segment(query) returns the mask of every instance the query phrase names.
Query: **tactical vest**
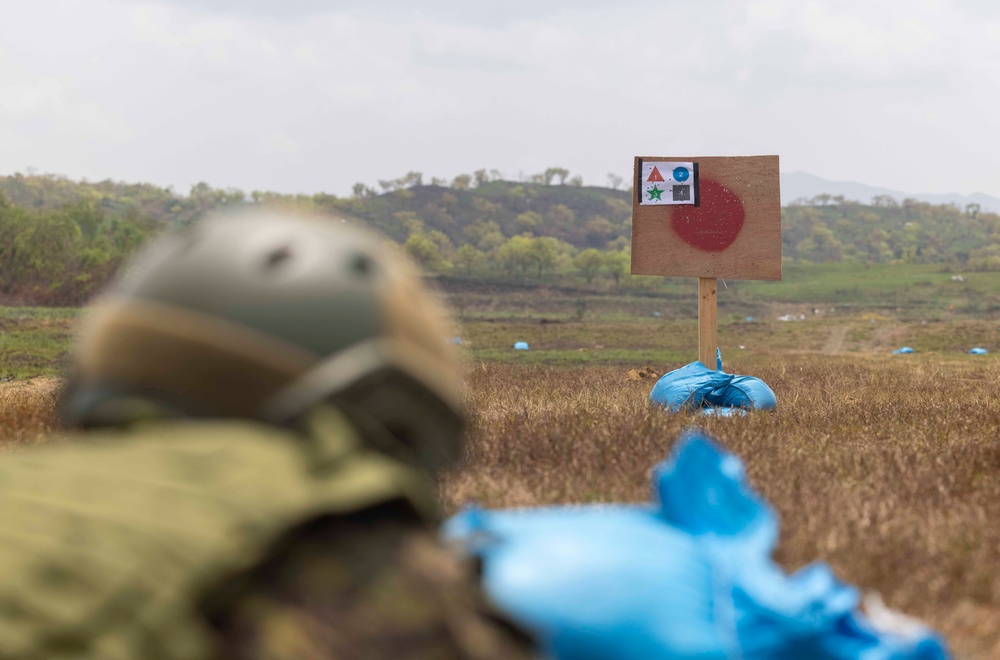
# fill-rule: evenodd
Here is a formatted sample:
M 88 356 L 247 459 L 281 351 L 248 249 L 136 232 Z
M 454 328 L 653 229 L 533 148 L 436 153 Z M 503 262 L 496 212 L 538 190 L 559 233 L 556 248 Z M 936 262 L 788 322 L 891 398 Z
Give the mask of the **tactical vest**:
M 256 566 L 276 538 L 292 527 L 323 515 L 355 511 L 386 501 L 404 499 L 428 518 L 436 514 L 433 487 L 423 475 L 378 453 L 364 449 L 348 423 L 332 409 L 320 409 L 309 420 L 310 434 L 300 435 L 247 421 L 192 421 L 148 424 L 124 433 L 87 437 L 57 446 L 0 455 L 0 658 L 65 658 L 140 659 L 213 657 L 218 651 L 195 603 L 222 578 Z

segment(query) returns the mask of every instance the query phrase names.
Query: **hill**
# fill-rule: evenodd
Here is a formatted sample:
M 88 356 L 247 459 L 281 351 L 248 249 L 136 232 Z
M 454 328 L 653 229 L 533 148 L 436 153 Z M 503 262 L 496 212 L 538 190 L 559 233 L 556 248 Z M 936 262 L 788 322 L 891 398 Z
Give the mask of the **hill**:
M 589 286 L 596 280 L 613 281 L 615 286 L 646 286 L 628 275 L 631 228 L 631 191 L 585 185 L 562 168 L 552 168 L 525 181 L 507 181 L 483 170 L 447 182 L 435 179 L 426 185 L 418 172 L 380 183 L 382 193 L 358 183 L 351 198 L 326 194 L 296 195 L 214 188 L 202 182 L 185 194 L 145 183 L 72 181 L 55 175 L 16 175 L 0 177 L 0 304 L 78 304 L 99 288 L 137 245 L 166 228 L 192 223 L 208 213 L 222 208 L 269 204 L 305 210 L 376 227 L 398 243 L 430 272 L 456 274 L 464 277 L 529 281 L 561 279 Z M 1000 216 L 973 205 L 964 207 L 877 195 L 867 204 L 826 193 L 789 204 L 782 209 L 784 262 L 789 263 L 921 264 L 976 271 L 1000 271 Z
M 963 195 L 956 193 L 939 194 L 921 193 L 908 193 L 883 187 L 878 187 L 852 181 L 833 181 L 803 172 L 782 172 L 781 177 L 781 191 L 782 205 L 788 205 L 800 200 L 807 200 L 825 194 L 863 203 L 869 203 L 877 197 L 891 197 L 898 200 L 911 199 L 936 205 L 951 204 L 963 209 L 970 205 L 978 205 L 981 211 L 1000 213 L 1000 198 L 982 193 Z

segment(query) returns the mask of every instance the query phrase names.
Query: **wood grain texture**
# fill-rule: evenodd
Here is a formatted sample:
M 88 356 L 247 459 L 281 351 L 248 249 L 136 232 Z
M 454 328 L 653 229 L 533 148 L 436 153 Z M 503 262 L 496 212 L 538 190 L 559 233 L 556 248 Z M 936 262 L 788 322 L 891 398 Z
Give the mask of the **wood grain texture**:
M 716 278 L 781 280 L 781 218 L 778 156 L 712 157 L 680 156 L 644 156 L 635 158 L 631 266 L 631 274 Z M 707 251 L 694 247 L 680 237 L 674 227 L 674 215 L 681 209 L 687 209 L 681 213 L 691 213 L 692 206 L 643 206 L 638 203 L 642 190 L 641 161 L 692 161 L 698 164 L 699 187 L 704 190 L 705 181 L 718 183 L 737 197 L 743 206 L 743 224 L 731 245 L 719 251 Z M 726 218 L 713 218 L 712 221 L 725 222 Z
M 699 297 L 698 307 L 699 329 L 699 359 L 703 365 L 712 370 L 716 368 L 717 330 L 717 280 L 713 278 L 699 278 L 699 285 L 698 289 Z

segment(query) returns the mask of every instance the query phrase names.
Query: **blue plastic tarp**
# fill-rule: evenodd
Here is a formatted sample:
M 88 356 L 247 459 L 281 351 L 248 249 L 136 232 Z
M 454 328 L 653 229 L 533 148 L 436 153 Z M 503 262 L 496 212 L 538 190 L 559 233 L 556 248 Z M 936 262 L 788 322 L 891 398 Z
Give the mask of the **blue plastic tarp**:
M 908 346 L 904 346 L 894 350 L 891 352 L 895 355 L 902 354 L 910 354 L 914 353 L 914 349 Z
M 987 349 L 979 347 L 974 347 L 968 351 L 968 353 L 978 355 L 983 355 L 988 354 L 989 351 Z
M 519 341 L 512 346 L 516 350 L 529 350 L 529 346 L 527 342 Z
M 826 565 L 816 563 L 788 576 L 770 559 L 778 534 L 778 517 L 747 484 L 742 464 L 697 431 L 685 432 L 669 459 L 654 469 L 652 502 L 644 505 L 584 505 L 501 511 L 467 510 L 446 522 L 443 535 L 482 561 L 483 585 L 494 603 L 537 637 L 546 656 L 560 660 L 698 658 L 702 660 L 788 658 L 888 660 L 935 660 L 947 657 L 944 643 L 934 632 L 919 624 L 905 632 L 879 629 L 858 610 L 858 589 L 838 581 Z
M 721 351 L 717 351 L 717 370 L 711 370 L 699 361 L 692 362 L 661 377 L 654 385 L 649 397 L 652 403 L 662 406 L 671 412 L 701 408 L 750 409 L 771 410 L 776 407 L 776 396 L 769 386 L 758 378 L 726 373 L 722 371 Z M 732 414 L 719 411 L 713 414 Z

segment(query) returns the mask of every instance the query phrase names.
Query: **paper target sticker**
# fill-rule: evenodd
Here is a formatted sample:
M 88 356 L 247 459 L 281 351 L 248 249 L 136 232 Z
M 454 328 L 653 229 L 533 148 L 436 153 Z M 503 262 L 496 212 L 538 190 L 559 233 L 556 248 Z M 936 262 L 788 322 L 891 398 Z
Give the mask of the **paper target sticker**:
M 698 184 L 698 171 L 696 162 L 665 161 L 642 161 L 641 184 L 639 191 L 639 205 L 699 205 Z

